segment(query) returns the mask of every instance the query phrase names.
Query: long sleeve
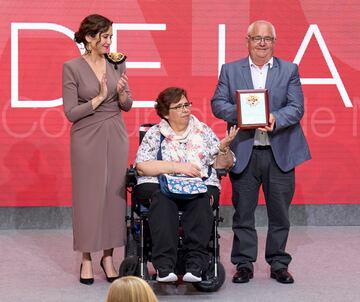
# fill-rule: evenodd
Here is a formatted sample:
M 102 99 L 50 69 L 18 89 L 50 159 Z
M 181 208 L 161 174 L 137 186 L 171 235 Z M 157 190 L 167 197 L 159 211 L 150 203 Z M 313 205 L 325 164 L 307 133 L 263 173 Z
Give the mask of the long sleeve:
M 230 91 L 229 76 L 227 71 L 226 64 L 224 64 L 221 69 L 221 71 L 215 93 L 211 101 L 212 112 L 216 117 L 226 121 L 232 124 L 237 124 L 237 115 L 236 104 L 231 102 L 231 98 Z M 231 93 L 235 93 L 235 91 L 231 92 Z
M 122 103 L 120 103 L 120 106 L 121 110 L 125 111 L 126 112 L 130 111 L 130 110 L 132 107 L 133 102 L 130 90 L 129 91 L 128 85 L 125 90 L 127 94 L 127 97 L 126 102 Z
M 275 131 L 288 127 L 295 124 L 299 123 L 304 114 L 304 98 L 303 94 L 297 65 L 291 64 L 293 68 L 289 81 L 287 89 L 286 100 L 286 105 L 279 109 L 272 112 L 276 119 L 276 126 Z
M 69 121 L 75 122 L 87 116 L 94 114 L 94 110 L 93 110 L 91 102 L 85 102 L 81 103 L 79 102 L 78 87 L 78 83 L 75 76 L 74 71 L 68 63 L 63 64 L 62 81 L 62 91 L 64 110 L 65 114 Z
M 122 103 L 120 100 L 120 96 L 118 96 L 119 98 L 119 102 L 121 110 L 128 112 L 132 107 L 133 103 L 131 91 L 128 84 L 127 84 L 125 88 L 125 92 L 127 93 L 127 97 L 126 101 Z M 120 78 L 121 74 L 128 72 L 127 71 L 125 62 L 123 62 L 119 67 L 119 76 Z

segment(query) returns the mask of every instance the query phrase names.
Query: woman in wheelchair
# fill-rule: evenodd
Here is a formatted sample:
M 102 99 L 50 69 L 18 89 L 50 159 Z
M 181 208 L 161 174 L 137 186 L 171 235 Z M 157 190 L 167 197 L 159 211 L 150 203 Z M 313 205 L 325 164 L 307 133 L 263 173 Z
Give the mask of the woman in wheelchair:
M 172 282 L 177 281 L 176 271 L 179 221 L 177 212 L 182 211 L 181 222 L 184 234 L 183 243 L 185 270 L 183 281 L 188 282 L 200 282 L 202 273 L 208 262 L 208 256 L 207 247 L 210 239 L 213 220 L 212 201 L 218 202 L 220 183 L 214 168 L 230 169 L 234 163 L 235 159 L 233 153 L 229 150 L 229 146 L 239 130 L 234 127 L 230 128 L 221 142 L 210 128 L 198 120 L 191 112 L 192 103 L 188 100 L 186 90 L 175 87 L 170 87 L 161 92 L 157 98 L 155 108 L 161 119 L 160 123 L 150 128 L 144 137 L 140 145 L 136 156 L 135 167 L 139 175 L 135 192 L 141 200 L 146 195 L 151 202 L 149 212 L 149 224 L 152 242 L 152 262 L 157 272 L 157 282 Z M 208 192 L 197 194 L 193 199 L 186 199 L 170 197 L 160 189 L 159 177 L 164 174 L 177 175 L 203 179 Z

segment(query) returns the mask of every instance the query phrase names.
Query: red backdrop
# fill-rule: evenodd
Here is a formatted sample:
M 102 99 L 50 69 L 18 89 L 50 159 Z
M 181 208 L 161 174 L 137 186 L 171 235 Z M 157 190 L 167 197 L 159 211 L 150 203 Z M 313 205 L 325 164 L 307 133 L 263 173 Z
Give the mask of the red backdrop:
M 295 203 L 302 204 L 359 203 L 359 181 L 360 153 L 359 96 L 360 40 L 358 36 L 360 25 L 360 1 L 300 0 L 296 1 L 182 0 L 154 1 L 150 0 L 128 1 L 83 1 L 60 0 L 56 1 L 0 0 L 0 119 L 0 206 L 71 206 L 71 184 L 69 154 L 69 133 L 70 125 L 64 117 L 60 99 L 53 104 L 49 101 L 61 98 L 61 70 L 63 62 L 79 55 L 80 51 L 68 35 L 76 31 L 81 20 L 88 14 L 101 13 L 114 21 L 114 35 L 117 41 L 113 48 L 127 54 L 129 81 L 137 107 L 124 114 L 130 137 L 130 151 L 129 164 L 133 161 L 138 144 L 138 128 L 141 123 L 159 121 L 153 109 L 144 107 L 143 101 L 154 100 L 159 91 L 170 85 L 182 86 L 187 89 L 191 100 L 194 104 L 194 114 L 212 127 L 221 138 L 225 130 L 225 123 L 215 118 L 211 113 L 210 101 L 216 85 L 220 64 L 246 56 L 245 37 L 248 24 L 257 19 L 266 19 L 274 24 L 277 32 L 276 55 L 282 58 L 299 64 L 305 96 L 306 113 L 302 121 L 303 127 L 310 146 L 313 159 L 297 168 Z M 222 203 L 230 204 L 231 192 L 228 179 L 223 180 Z M 138 62 L 151 62 L 150 67 Z

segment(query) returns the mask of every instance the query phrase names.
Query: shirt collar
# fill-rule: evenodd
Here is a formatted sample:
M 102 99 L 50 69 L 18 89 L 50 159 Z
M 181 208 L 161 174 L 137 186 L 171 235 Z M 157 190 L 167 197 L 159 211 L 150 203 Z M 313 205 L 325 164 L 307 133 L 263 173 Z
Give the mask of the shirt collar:
M 271 57 L 267 63 L 263 65 L 266 66 L 264 65 L 269 65 L 270 70 L 271 69 L 273 65 L 273 57 Z M 248 56 L 249 60 L 250 67 L 257 67 L 258 69 L 258 66 L 254 64 L 250 56 L 249 57 Z

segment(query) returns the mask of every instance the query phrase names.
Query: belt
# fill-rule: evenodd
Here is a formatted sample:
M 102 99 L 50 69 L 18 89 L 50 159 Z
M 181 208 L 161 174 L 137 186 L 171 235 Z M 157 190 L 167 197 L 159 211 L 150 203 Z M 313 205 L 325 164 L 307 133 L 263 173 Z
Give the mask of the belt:
M 255 145 L 254 144 L 253 149 L 258 150 L 267 150 L 271 149 L 271 146 L 269 145 Z

